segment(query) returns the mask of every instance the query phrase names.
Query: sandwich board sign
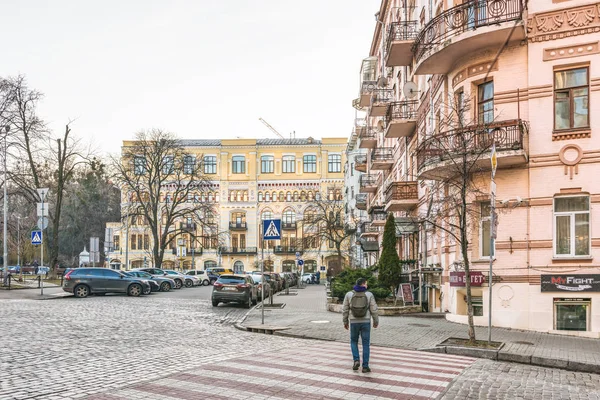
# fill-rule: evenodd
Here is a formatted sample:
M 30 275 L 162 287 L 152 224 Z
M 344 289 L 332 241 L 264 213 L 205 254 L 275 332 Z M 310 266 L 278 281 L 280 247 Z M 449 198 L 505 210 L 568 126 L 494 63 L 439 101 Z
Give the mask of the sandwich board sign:
M 43 235 L 41 230 L 35 230 L 31 232 L 31 244 L 34 245 L 41 245 L 42 243 L 42 239 Z
M 281 219 L 269 219 L 267 220 L 263 220 L 263 240 L 281 240 Z

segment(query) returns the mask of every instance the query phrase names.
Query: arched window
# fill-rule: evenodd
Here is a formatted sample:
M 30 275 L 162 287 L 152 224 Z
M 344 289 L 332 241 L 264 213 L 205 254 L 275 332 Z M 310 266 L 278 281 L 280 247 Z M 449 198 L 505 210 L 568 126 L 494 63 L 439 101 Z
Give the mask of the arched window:
M 234 273 L 238 274 L 242 274 L 244 271 L 244 265 L 242 261 L 236 261 L 233 266 Z
M 216 262 L 211 260 L 208 260 L 204 262 L 204 269 L 207 270 L 209 268 L 215 268 L 217 267 L 217 263 Z
M 262 202 L 263 200 L 263 192 L 258 192 L 258 202 Z
M 336 200 L 342 200 L 342 196 L 341 189 L 336 189 L 335 194 Z
M 296 262 L 293 260 L 284 260 L 282 263 L 282 272 L 292 272 L 296 271 Z
M 265 201 L 268 202 L 269 202 L 271 197 L 270 192 L 267 191 L 265 194 Z
M 295 202 L 299 201 L 299 195 L 297 191 L 296 190 L 293 194 L 293 201 L 295 201 Z
M 287 223 L 292 223 L 296 222 L 296 214 L 292 209 L 289 209 L 285 210 L 282 216 L 282 221 L 284 224 Z
M 236 198 L 237 201 L 240 202 L 243 200 L 243 195 L 242 191 L 237 191 Z
M 314 197 L 314 195 L 312 191 L 309 191 L 308 194 L 308 201 L 312 201 Z
M 274 190 L 272 193 L 272 201 L 275 202 L 277 201 L 277 194 Z
M 292 200 L 292 196 L 291 192 L 288 191 L 286 194 L 286 200 L 287 202 L 291 202 Z
M 235 191 L 230 191 L 229 201 L 232 202 L 236 201 L 235 200 Z
M 219 192 L 217 192 L 219 191 L 215 192 L 215 202 L 219 202 Z
M 244 191 L 243 194 L 243 201 L 246 202 L 248 201 L 248 191 Z
M 208 202 L 213 202 L 213 192 L 209 192 L 208 197 Z M 204 198 L 204 193 L 203 196 Z
M 270 211 L 264 211 L 262 214 L 262 220 L 274 219 L 273 218 L 273 213 Z
M 320 201 L 321 200 L 321 196 L 320 192 L 316 192 L 315 197 L 316 201 Z
M 301 194 L 301 201 L 303 201 L 303 202 L 307 200 L 307 196 L 305 191 L 302 191 Z
M 317 272 L 317 262 L 314 260 L 306 260 L 304 264 L 304 272 L 307 273 L 312 273 Z

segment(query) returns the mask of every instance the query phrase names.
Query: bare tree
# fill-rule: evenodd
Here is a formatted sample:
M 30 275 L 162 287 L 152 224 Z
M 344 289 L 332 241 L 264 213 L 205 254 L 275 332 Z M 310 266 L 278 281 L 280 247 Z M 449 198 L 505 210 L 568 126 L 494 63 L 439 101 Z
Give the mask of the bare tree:
M 202 155 L 188 154 L 180 141 L 173 134 L 157 129 L 138 132 L 132 144 L 123 147 L 120 159 L 114 158 L 113 163 L 116 173 L 115 177 L 122 191 L 122 195 L 126 202 L 125 211 L 130 217 L 141 216 L 149 228 L 152 239 L 152 257 L 155 265 L 160 266 L 163 262 L 165 251 L 178 236 L 187 233 L 195 237 L 198 227 L 202 227 L 204 231 L 209 231 L 212 227 L 210 220 L 214 212 L 213 204 L 205 200 L 209 187 L 209 182 L 203 172 Z
M 428 192 L 427 211 L 420 216 L 426 227 L 444 232 L 452 245 L 457 245 L 460 250 L 461 262 L 465 273 L 469 340 L 475 343 L 471 281 L 471 267 L 469 247 L 474 225 L 490 211 L 478 206 L 477 200 L 489 198 L 489 191 L 485 171 L 490 169 L 490 153 L 493 145 L 500 150 L 522 150 L 523 138 L 527 131 L 527 125 L 519 120 L 497 122 L 484 111 L 471 120 L 467 120 L 470 101 L 467 99 L 440 109 L 437 130 L 432 136 L 424 138 L 417 150 L 417 166 L 421 175 L 428 179 Z M 435 167 L 443 164 L 443 168 Z
M 349 254 L 352 238 L 356 230 L 356 221 L 344 223 L 344 217 L 345 207 L 342 195 L 342 188 L 338 186 L 328 187 L 324 193 L 317 192 L 315 196 L 307 201 L 307 206 L 304 213 L 303 225 L 304 231 L 303 236 L 305 241 L 310 242 L 317 243 L 319 248 L 326 247 L 332 244 L 336 250 L 339 268 L 343 268 L 346 263 L 344 261 Z

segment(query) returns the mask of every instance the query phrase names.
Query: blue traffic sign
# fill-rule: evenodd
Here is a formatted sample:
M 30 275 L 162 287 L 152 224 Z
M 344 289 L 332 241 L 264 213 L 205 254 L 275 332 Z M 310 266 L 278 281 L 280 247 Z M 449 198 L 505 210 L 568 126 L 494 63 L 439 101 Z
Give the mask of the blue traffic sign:
M 297 260 L 298 266 L 303 266 L 304 262 L 302 259 L 298 259 L 300 260 Z
M 38 230 L 35 230 L 31 232 L 31 244 L 34 245 L 41 245 L 42 243 L 43 234 L 42 231 Z
M 270 219 L 268 220 L 263 220 L 263 240 L 281 240 L 281 219 Z

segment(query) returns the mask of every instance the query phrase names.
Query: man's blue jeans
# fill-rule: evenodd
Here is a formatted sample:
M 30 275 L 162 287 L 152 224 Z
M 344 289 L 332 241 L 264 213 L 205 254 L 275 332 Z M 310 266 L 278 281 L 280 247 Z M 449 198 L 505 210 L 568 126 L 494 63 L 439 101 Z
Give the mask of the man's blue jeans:
M 366 322 L 362 323 L 350 323 L 350 336 L 351 348 L 354 362 L 360 360 L 358 344 L 359 334 L 362 339 L 363 355 L 362 367 L 369 367 L 370 347 L 370 336 L 371 326 L 370 322 Z

